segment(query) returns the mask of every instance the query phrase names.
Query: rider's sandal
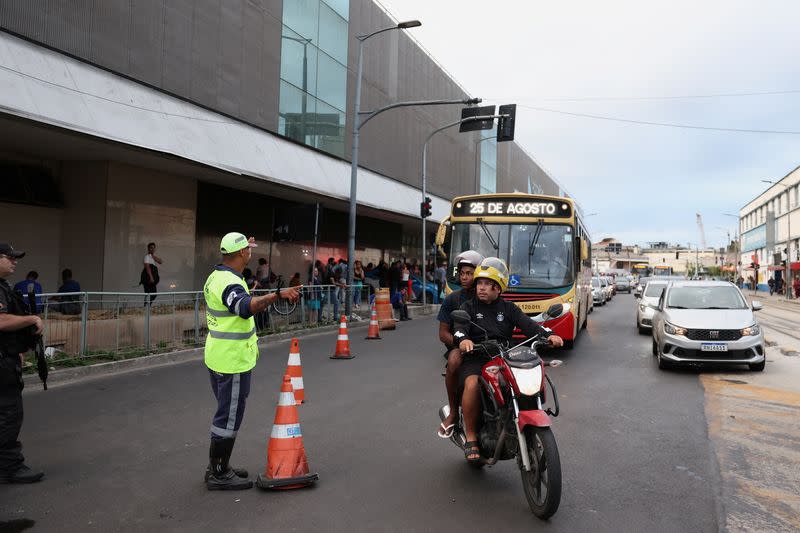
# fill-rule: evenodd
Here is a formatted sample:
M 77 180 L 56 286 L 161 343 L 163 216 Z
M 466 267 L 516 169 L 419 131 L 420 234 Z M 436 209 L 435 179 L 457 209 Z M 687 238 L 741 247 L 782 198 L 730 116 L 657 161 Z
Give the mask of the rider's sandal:
M 464 443 L 464 449 L 465 457 L 468 462 L 480 462 L 480 450 L 478 441 L 469 441 Z M 478 456 L 476 457 L 469 457 L 471 456 Z
M 440 427 L 437 431 L 437 437 L 444 439 L 449 439 L 453 435 L 455 424 L 451 424 L 447 426 L 440 422 Z

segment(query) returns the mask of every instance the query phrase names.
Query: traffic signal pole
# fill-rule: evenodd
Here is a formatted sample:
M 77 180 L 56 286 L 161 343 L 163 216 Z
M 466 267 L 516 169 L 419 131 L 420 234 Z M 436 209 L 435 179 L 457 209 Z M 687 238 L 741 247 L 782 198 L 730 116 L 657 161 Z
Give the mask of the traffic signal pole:
M 464 118 L 441 127 L 435 130 L 428 135 L 423 146 L 422 163 L 422 188 L 421 205 L 426 201 L 427 193 L 427 159 L 428 145 L 434 135 L 449 128 L 470 122 L 509 118 L 508 114 L 494 115 L 477 116 Z M 422 265 L 421 270 L 421 296 L 422 304 L 426 305 L 426 272 L 427 250 L 426 217 L 421 214 L 422 222 L 422 234 L 421 249 L 422 247 L 421 261 Z

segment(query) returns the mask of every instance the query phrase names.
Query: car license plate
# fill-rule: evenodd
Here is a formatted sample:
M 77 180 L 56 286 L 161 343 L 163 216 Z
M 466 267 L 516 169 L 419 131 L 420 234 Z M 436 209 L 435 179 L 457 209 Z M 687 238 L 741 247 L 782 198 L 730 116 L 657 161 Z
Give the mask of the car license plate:
M 727 352 L 728 348 L 727 344 L 723 343 L 702 343 L 701 346 L 701 351 L 714 352 Z

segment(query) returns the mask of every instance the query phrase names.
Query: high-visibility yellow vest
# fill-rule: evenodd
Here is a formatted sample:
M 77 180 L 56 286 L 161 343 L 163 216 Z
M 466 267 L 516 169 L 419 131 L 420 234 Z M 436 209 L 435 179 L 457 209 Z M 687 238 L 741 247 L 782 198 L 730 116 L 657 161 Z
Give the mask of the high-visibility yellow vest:
M 243 278 L 227 270 L 215 270 L 208 278 L 204 287 L 204 295 L 206 302 L 206 314 L 208 330 L 204 354 L 205 363 L 208 368 L 217 372 L 229 374 L 245 372 L 252 369 L 256 364 L 258 356 L 257 338 L 254 317 L 244 319 L 230 312 L 222 299 L 223 292 L 230 284 L 240 284 L 249 295 L 249 292 Z

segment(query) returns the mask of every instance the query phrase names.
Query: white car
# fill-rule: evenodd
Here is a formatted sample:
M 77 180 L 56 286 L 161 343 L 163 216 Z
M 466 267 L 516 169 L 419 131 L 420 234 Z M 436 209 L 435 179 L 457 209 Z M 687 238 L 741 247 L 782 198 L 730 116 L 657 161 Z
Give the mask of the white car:
M 636 311 L 636 326 L 640 334 L 644 334 L 649 333 L 652 328 L 652 319 L 661 294 L 666 287 L 668 282 L 664 281 L 653 280 L 648 282 L 642 292 L 642 295 L 635 295 L 638 301 Z
M 613 288 L 610 281 L 607 277 L 600 277 L 600 281 L 604 292 L 606 297 L 606 301 L 610 301 L 613 297 Z

